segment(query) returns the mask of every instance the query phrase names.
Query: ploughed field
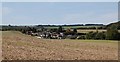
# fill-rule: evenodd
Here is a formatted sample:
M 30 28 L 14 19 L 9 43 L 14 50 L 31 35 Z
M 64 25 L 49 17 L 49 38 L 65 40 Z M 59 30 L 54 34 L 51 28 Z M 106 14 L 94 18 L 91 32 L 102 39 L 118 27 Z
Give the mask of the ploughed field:
M 117 60 L 118 58 L 118 43 L 117 41 L 103 40 L 76 40 L 64 39 L 58 40 L 60 39 L 38 39 L 37 37 L 33 37 L 28 35 L 26 35 L 16 31 L 3 31 L 2 34 L 2 56 L 4 60 Z

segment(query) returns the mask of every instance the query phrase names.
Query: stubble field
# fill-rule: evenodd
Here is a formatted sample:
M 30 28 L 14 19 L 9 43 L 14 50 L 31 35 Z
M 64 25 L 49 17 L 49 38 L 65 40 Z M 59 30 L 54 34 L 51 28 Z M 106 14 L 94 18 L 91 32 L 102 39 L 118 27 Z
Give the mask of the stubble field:
M 21 33 L 16 31 L 6 31 L 2 32 L 2 54 L 3 60 L 118 60 L 118 43 L 117 41 L 103 40 L 75 40 L 65 39 L 61 40 L 55 39 L 39 39 L 36 37 L 34 37 L 27 35 Z

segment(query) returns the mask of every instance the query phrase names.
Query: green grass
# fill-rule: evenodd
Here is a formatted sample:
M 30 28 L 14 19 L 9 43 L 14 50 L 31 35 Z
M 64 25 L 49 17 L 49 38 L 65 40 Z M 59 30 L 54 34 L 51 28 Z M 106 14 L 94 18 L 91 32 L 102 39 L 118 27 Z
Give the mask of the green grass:
M 96 29 L 78 29 L 77 32 L 80 33 L 85 33 L 92 32 L 90 31 L 96 32 Z M 106 30 L 104 29 L 98 29 L 98 32 L 106 32 Z
M 64 29 L 71 28 L 86 28 L 97 27 L 102 27 L 100 26 L 63 26 Z M 50 29 L 58 28 L 59 27 L 44 27 Z
M 116 40 L 85 40 L 79 39 L 81 40 L 75 39 L 60 39 L 60 40 L 69 42 L 73 41 L 74 42 L 103 42 L 101 43 L 105 42 L 116 43 L 118 41 Z M 54 40 L 59 40 L 57 39 L 51 39 Z M 48 40 L 49 40 L 49 39 L 48 38 Z
M 117 43 L 117 40 L 85 40 L 79 39 L 81 40 L 75 39 L 37 39 L 39 40 L 43 40 L 48 41 L 53 40 L 58 41 L 59 40 L 67 42 L 91 42 L 104 43 L 102 42 L 106 43 L 108 42 L 109 43 Z M 21 39 L 21 37 L 24 38 L 35 38 L 36 40 L 36 37 L 29 36 L 16 31 L 6 31 L 2 32 L 4 36 L 19 36 Z M 19 44 L 18 42 L 17 44 Z M 19 40 L 18 39 L 18 41 L 19 41 Z M 26 44 L 26 43 L 25 42 L 25 44 Z
M 116 42 L 118 41 L 112 40 L 72 40 L 75 41 L 86 42 Z

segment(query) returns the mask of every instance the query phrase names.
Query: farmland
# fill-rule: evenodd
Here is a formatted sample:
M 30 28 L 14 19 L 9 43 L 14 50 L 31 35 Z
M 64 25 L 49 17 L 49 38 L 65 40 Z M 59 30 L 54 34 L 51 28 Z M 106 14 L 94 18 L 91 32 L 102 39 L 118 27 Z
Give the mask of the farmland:
M 3 32 L 2 33 L 2 55 L 4 60 L 11 60 L 11 59 L 15 60 L 19 59 L 17 60 L 31 60 L 29 59 L 36 60 L 83 60 L 81 59 L 86 60 L 117 60 L 118 54 L 118 45 L 117 41 L 103 40 L 78 40 L 62 39 L 60 40 L 56 39 L 38 39 L 38 38 L 23 34 L 19 32 L 15 31 L 5 31 Z
M 99 28 L 103 26 L 65 26 L 62 28 L 67 29 L 77 29 L 77 31 L 80 33 L 85 33 L 92 32 L 90 31 L 96 32 L 96 29 L 86 29 L 88 28 L 92 28 L 96 27 Z M 98 32 L 106 32 L 108 30 L 104 29 L 98 29 Z M 52 29 L 56 28 L 57 29 L 59 27 L 44 27 L 48 29 Z M 78 29 L 76 28 L 86 28 L 84 29 Z M 120 33 L 120 30 L 118 30 L 119 31 Z
M 80 33 L 85 33 L 92 32 L 90 31 L 96 32 L 96 29 L 78 29 L 80 30 L 76 30 Z M 106 30 L 104 29 L 99 29 L 98 32 L 106 32 Z
M 87 28 L 85 29 L 89 28 L 93 28 L 98 27 L 96 28 L 105 27 L 103 26 L 63 26 L 64 30 L 65 29 L 71 28 L 69 29 L 73 28 L 71 29 L 78 28 Z M 44 28 L 52 29 L 51 28 L 53 29 L 54 28 L 59 28 L 59 26 L 49 26 Z

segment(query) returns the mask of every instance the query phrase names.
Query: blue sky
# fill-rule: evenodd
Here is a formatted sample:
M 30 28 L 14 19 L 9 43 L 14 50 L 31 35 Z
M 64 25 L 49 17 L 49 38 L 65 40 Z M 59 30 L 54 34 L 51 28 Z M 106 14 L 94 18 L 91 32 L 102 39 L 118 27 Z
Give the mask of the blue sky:
M 118 2 L 120 0 L 0 0 L 3 2 Z
M 109 24 L 109 23 L 118 21 L 118 3 L 116 2 L 13 2 L 15 3 L 9 2 L 3 2 L 2 5 L 2 24 L 6 24 L 19 25 L 24 25 L 41 24 L 80 24 L 84 23 L 82 24 L 93 23 L 98 23 Z

